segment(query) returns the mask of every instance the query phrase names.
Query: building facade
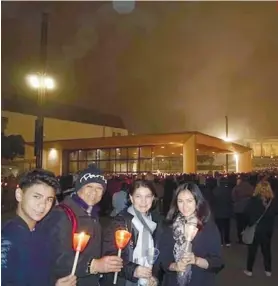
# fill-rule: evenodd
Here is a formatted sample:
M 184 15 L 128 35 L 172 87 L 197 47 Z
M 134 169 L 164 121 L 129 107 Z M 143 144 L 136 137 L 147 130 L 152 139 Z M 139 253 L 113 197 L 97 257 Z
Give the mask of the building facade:
M 44 141 L 55 141 L 72 140 L 82 138 L 88 138 L 126 136 L 128 132 L 120 118 L 116 116 L 106 114 L 102 114 L 93 111 L 75 107 L 71 107 L 55 104 L 48 104 L 44 111 L 45 116 L 44 123 Z M 5 170 L 12 169 L 14 174 L 17 167 L 18 172 L 35 167 L 35 161 L 33 144 L 35 133 L 35 121 L 37 117 L 36 105 L 31 102 L 11 102 L 3 100 L 2 104 L 1 119 L 2 131 L 6 136 L 13 135 L 21 135 L 27 144 L 25 147 L 25 158 L 17 158 L 11 162 L 6 162 L 5 165 L 9 165 Z M 52 160 L 48 161 L 49 152 L 44 149 L 43 156 L 43 167 L 52 169 Z M 55 173 L 60 173 L 60 168 L 59 171 L 54 169 Z
M 221 139 L 196 132 L 184 132 L 186 133 L 166 134 L 155 134 L 128 136 L 97 138 L 90 138 L 45 142 L 45 154 L 44 161 L 47 168 L 52 170 L 57 174 L 63 174 L 74 173 L 85 168 L 90 164 L 95 164 L 106 173 L 142 173 L 150 171 L 154 172 L 171 173 L 193 173 L 206 170 L 204 168 L 200 170 L 200 166 L 198 163 L 198 157 L 203 155 L 230 154 L 232 157 L 237 156 L 235 171 L 248 172 L 252 170 L 251 161 L 251 150 L 247 147 L 242 146 L 231 142 L 225 142 Z
M 54 118 L 45 117 L 44 122 L 44 141 L 65 140 L 71 139 L 88 138 L 103 137 L 120 136 L 124 136 L 128 134 L 128 131 L 124 128 L 116 128 L 118 127 L 100 125 L 78 122 L 67 120 L 62 120 Z M 36 116 L 15 112 L 6 111 L 2 111 L 2 122 L 5 122 L 5 135 L 20 134 L 24 138 L 25 142 L 33 142 L 35 133 L 35 124 Z
M 95 164 L 106 173 L 143 173 L 149 171 L 154 172 L 173 173 L 182 172 L 183 165 L 182 152 L 182 147 L 176 146 L 176 148 L 170 148 L 167 146 L 142 146 L 138 147 L 134 147 L 100 148 L 72 151 L 68 150 L 64 151 L 68 163 L 65 169 L 65 172 L 74 173 L 84 168 L 92 163 Z
M 278 137 L 266 137 L 268 138 L 248 139 L 244 139 L 241 143 L 251 148 L 252 149 L 253 167 L 258 170 L 260 169 L 271 168 L 278 168 Z

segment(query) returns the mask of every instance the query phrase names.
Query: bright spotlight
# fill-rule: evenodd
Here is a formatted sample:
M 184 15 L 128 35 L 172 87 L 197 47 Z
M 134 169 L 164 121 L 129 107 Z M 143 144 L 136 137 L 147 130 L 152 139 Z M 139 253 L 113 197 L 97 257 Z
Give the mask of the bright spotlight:
M 222 139 L 226 142 L 232 142 L 232 139 L 228 137 L 226 137 Z
M 39 79 L 36 75 L 31 75 L 27 77 L 27 81 L 29 85 L 33 88 L 37 88 L 35 89 L 39 88 L 40 84 Z
M 31 75 L 27 76 L 27 81 L 30 87 L 37 89 L 42 87 L 48 89 L 53 89 L 55 88 L 55 84 L 53 79 L 50 77 L 41 77 L 37 75 Z

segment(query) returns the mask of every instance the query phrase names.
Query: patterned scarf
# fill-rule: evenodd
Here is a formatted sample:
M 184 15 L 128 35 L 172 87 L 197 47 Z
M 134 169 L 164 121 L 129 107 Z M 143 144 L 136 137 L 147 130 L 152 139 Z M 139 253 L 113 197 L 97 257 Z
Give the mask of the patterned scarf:
M 180 261 L 183 257 L 184 257 L 185 253 L 191 252 L 192 250 L 191 238 L 189 238 L 189 230 L 190 226 L 195 225 L 193 226 L 197 227 L 197 219 L 195 215 L 195 214 L 187 218 L 186 218 L 181 214 L 179 214 L 176 219 L 173 225 L 173 235 L 175 242 L 173 253 L 176 262 Z M 185 286 L 189 284 L 190 283 L 192 274 L 191 265 L 188 265 L 185 271 L 181 273 L 181 272 L 178 273 L 177 278 L 178 284 L 181 286 Z

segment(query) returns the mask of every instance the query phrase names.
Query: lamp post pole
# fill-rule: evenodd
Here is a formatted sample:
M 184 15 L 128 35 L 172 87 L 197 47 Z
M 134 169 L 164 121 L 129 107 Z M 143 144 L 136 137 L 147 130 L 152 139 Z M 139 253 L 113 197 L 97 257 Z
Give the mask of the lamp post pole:
M 226 139 L 230 138 L 228 136 L 228 116 L 225 116 L 225 123 L 226 135 Z M 226 154 L 226 170 L 227 174 L 229 170 L 229 156 L 230 155 Z
M 40 71 L 39 76 L 38 99 L 38 115 L 35 124 L 35 148 L 36 164 L 36 168 L 42 168 L 43 162 L 43 140 L 44 118 L 44 112 L 43 108 L 45 99 L 46 91 L 45 79 L 46 75 L 47 50 L 47 44 L 48 22 L 48 16 L 47 12 L 42 14 L 41 31 L 40 54 Z

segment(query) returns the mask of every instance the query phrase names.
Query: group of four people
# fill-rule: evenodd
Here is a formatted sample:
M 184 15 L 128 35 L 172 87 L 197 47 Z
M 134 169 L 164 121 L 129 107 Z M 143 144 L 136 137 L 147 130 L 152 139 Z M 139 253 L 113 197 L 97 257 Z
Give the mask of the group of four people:
M 192 183 L 185 183 L 180 185 L 175 192 L 166 220 L 162 219 L 155 209 L 156 195 L 154 186 L 150 181 L 138 180 L 133 183 L 129 194 L 130 206 L 113 218 L 108 226 L 102 231 L 96 211 L 94 207 L 101 200 L 107 185 L 107 181 L 100 171 L 94 166 L 90 166 L 81 172 L 76 182 L 74 194 L 66 199 L 59 205 L 53 207 L 55 199 L 55 191 L 60 187 L 53 174 L 44 170 L 33 170 L 23 176 L 16 191 L 16 198 L 18 202 L 17 216 L 6 224 L 2 230 L 2 255 L 1 259 L 2 269 L 2 285 L 41 286 L 53 285 L 58 286 L 71 286 L 75 285 L 86 286 L 108 286 L 113 285 L 114 272 L 118 272 L 119 276 L 116 283 L 120 286 L 144 285 L 183 286 L 213 286 L 215 276 L 223 267 L 223 262 L 221 256 L 221 243 L 218 230 L 211 217 L 209 208 L 198 187 Z M 91 236 L 87 245 L 80 255 L 75 275 L 70 274 L 72 269 L 75 253 L 73 249 L 73 232 L 84 232 Z M 131 234 L 131 239 L 123 251 L 121 257 L 116 256 L 118 251 L 115 242 L 115 232 L 119 229 L 127 229 Z M 159 255 L 154 265 L 146 264 L 145 258 L 148 249 L 158 249 Z

